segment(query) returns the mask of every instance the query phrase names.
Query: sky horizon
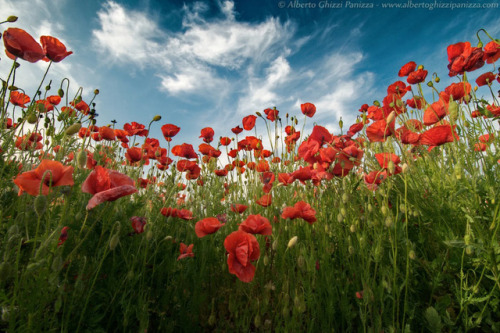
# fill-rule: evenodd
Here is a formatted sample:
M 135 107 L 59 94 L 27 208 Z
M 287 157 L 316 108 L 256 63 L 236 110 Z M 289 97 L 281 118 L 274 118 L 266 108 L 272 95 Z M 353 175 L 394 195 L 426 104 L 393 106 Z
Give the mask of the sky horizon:
M 429 9 L 432 3 L 447 4 L 443 1 L 411 2 L 426 4 L 427 8 L 383 9 L 381 1 L 363 2 L 368 8 L 349 8 L 355 1 L 214 1 L 85 1 L 85 5 L 73 0 L 34 1 L 24 0 L 0 0 L 0 8 L 4 17 L 15 15 L 19 17 L 17 22 L 0 26 L 2 31 L 10 27 L 21 27 L 38 40 L 41 35 L 51 35 L 61 40 L 73 54 L 52 66 L 46 82 L 52 78 L 52 94 L 56 94 L 62 78 L 68 77 L 73 94 L 81 85 L 84 100 L 89 101 L 95 88 L 101 90 L 95 101 L 98 115 L 97 125 L 105 125 L 116 119 L 116 128 L 122 128 L 125 123 L 135 121 L 147 125 L 156 114 L 161 115 L 163 120 L 153 125 L 151 135 L 159 139 L 162 146 L 167 147 L 159 128 L 168 122 L 182 128 L 171 144 L 189 143 L 196 147 L 202 142 L 199 138 L 202 127 L 212 127 L 215 131 L 214 142 L 221 136 L 232 137 L 231 128 L 240 125 L 243 117 L 268 108 L 277 107 L 283 120 L 286 113 L 301 117 L 300 103 L 311 102 L 317 106 L 317 114 L 308 123 L 308 129 L 315 123 L 323 125 L 335 134 L 339 134 L 338 121 L 343 118 L 344 130 L 355 121 L 360 105 L 385 97 L 387 86 L 398 80 L 407 81 L 396 76 L 402 65 L 412 60 L 429 70 L 428 81 L 435 71 L 441 79 L 438 89 L 442 90 L 457 79 L 448 77 L 446 46 L 469 40 L 474 47 L 477 43 L 476 32 L 483 27 L 494 37 L 500 36 L 500 8 Z M 31 64 L 21 60 L 15 82 L 32 96 L 47 66 L 45 62 Z M 6 77 L 12 63 L 2 51 L 0 63 L 0 77 Z M 263 120 L 256 120 L 261 134 L 266 134 Z M 470 73 L 472 78 L 489 69 L 486 65 L 482 70 Z M 490 4 L 496 1 L 478 1 L 469 3 Z M 481 33 L 484 45 L 490 40 Z M 408 3 L 392 0 L 383 3 Z M 253 131 L 241 134 L 253 135 Z

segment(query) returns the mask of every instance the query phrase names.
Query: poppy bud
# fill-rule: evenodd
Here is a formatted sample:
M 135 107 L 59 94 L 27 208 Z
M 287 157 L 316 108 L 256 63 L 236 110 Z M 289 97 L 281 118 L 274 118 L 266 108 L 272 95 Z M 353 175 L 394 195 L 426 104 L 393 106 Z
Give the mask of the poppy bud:
M 278 240 L 276 239 L 272 244 L 272 250 L 275 251 L 276 251 L 278 244 Z
M 394 111 L 392 111 L 389 115 L 386 120 L 386 123 L 389 124 L 393 122 L 396 117 L 396 112 Z
M 303 268 L 305 264 L 305 260 L 303 256 L 301 254 L 297 259 L 297 263 L 298 267 L 302 269 Z
M 60 88 L 58 91 L 59 98 L 60 97 L 64 97 L 64 93 L 63 89 Z
M 114 234 L 111 239 L 109 243 L 109 246 L 111 251 L 114 251 L 117 246 L 119 242 L 119 236 L 118 234 Z
M 386 207 L 385 205 L 381 207 L 381 212 L 383 216 L 386 216 L 388 211 L 387 206 Z
M 8 17 L 6 21 L 10 23 L 16 22 L 18 18 L 17 16 L 12 15 Z
M 464 236 L 464 241 L 466 245 L 470 245 L 471 241 L 471 236 L 468 234 Z
M 353 246 L 349 246 L 348 248 L 349 254 L 352 254 L 350 255 L 354 254 L 355 250 Z
M 153 237 L 153 233 L 151 229 L 148 229 L 146 235 L 146 240 L 150 241 Z
M 288 243 L 287 248 L 291 248 L 291 247 L 295 246 L 298 240 L 298 238 L 299 237 L 295 236 L 291 238 Z
M 259 327 L 261 323 L 261 319 L 259 314 L 257 314 L 254 319 L 254 324 L 257 329 Z
M 349 197 L 347 193 L 343 193 L 342 197 L 342 201 L 343 203 L 347 203 L 349 199 Z
M 466 254 L 471 255 L 474 253 L 474 250 L 472 246 L 467 246 L 466 249 Z
M 338 223 L 342 223 L 344 218 L 342 214 L 340 212 L 337 216 L 337 219 Z
M 153 121 L 156 121 L 154 122 L 159 121 L 161 120 L 161 116 L 160 115 L 156 115 L 155 117 L 154 115 Z
M 79 132 L 80 129 L 82 125 L 80 124 L 82 123 L 76 123 L 70 126 L 65 130 L 65 134 L 69 136 L 71 136 Z
M 380 107 L 380 102 L 377 100 L 376 99 L 373 103 L 375 106 Z
M 33 113 L 29 113 L 27 119 L 28 123 L 33 124 L 37 123 L 38 119 L 38 117 Z
M 99 93 L 99 89 L 95 89 L 94 92 L 95 95 L 98 95 Z
M 483 46 L 483 45 L 482 41 L 479 41 L 477 45 L 477 48 L 482 48 Z
M 267 266 L 269 263 L 269 258 L 266 254 L 263 259 L 264 266 Z
M 433 83 L 434 82 L 430 81 L 428 83 L 427 81 L 427 86 L 432 87 L 433 87 Z
M 16 69 L 20 67 L 20 63 L 16 62 L 14 62 L 14 66 Z
M 391 216 L 387 216 L 385 222 L 385 226 L 388 228 L 392 227 L 393 223 L 392 217 Z
M 36 213 L 39 218 L 42 216 L 45 211 L 47 207 L 48 202 L 47 201 L 47 197 L 43 195 L 40 195 L 36 197 L 34 203 L 34 208 Z
M 392 160 L 388 162 L 388 168 L 387 168 L 390 173 L 390 174 L 394 174 L 395 170 L 395 165 L 393 161 Z
M 257 111 L 256 114 L 257 116 L 262 117 L 262 114 L 261 113 Z
M 408 164 L 406 163 L 405 162 L 402 166 L 402 172 L 403 174 L 407 172 L 408 170 Z
M 211 326 L 214 326 L 216 323 L 216 318 L 215 314 L 212 313 L 209 318 L 208 320 L 208 324 Z

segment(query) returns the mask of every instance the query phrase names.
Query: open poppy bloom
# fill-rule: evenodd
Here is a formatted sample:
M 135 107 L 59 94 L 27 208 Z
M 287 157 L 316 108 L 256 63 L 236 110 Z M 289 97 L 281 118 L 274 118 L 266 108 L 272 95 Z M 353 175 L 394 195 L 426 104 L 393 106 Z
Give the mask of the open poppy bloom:
M 292 207 L 285 207 L 282 213 L 281 218 L 285 219 L 289 218 L 290 219 L 302 218 L 307 222 L 312 225 L 316 220 L 316 211 L 307 203 L 303 201 L 299 201 Z
M 45 54 L 42 48 L 30 34 L 23 30 L 18 28 L 9 28 L 3 32 L 3 39 L 6 50 L 8 52 L 15 57 L 18 57 L 24 60 L 29 62 L 34 63 L 44 58 Z
M 41 36 L 40 41 L 43 47 L 43 51 L 44 51 L 48 59 L 54 62 L 59 62 L 65 58 L 73 53 L 72 51 L 67 51 L 66 46 L 55 37 L 47 36 Z
M 403 77 L 408 76 L 411 72 L 415 71 L 415 70 L 417 66 L 415 62 L 413 61 L 411 61 L 406 64 L 402 66 L 402 67 L 398 73 L 398 76 Z
M 86 207 L 87 211 L 102 203 L 108 201 L 114 201 L 124 196 L 130 195 L 137 192 L 137 190 L 134 185 L 134 181 L 128 176 L 113 170 L 109 170 L 99 165 L 94 169 L 83 183 L 82 186 L 82 192 L 92 194 L 93 196 L 89 201 Z
M 148 135 L 148 131 L 149 130 L 145 129 L 145 125 L 135 122 L 130 122 L 132 123 L 127 123 L 123 126 L 123 130 L 127 132 L 129 136 L 135 136 L 133 135 L 142 136 L 146 136 Z
M 408 75 L 407 82 L 410 84 L 415 84 L 420 83 L 424 81 L 428 73 L 428 71 L 423 69 L 419 69 L 416 71 L 412 72 Z
M 231 211 L 235 212 L 236 213 L 242 214 L 248 207 L 248 206 L 241 204 L 232 204 L 230 207 Z
M 260 199 L 256 200 L 256 203 L 264 207 L 268 207 L 272 202 L 272 198 L 271 194 L 264 194 Z
M 180 260 L 189 257 L 194 257 L 194 253 L 192 251 L 194 244 L 191 244 L 188 246 L 185 244 L 181 242 L 180 245 L 180 254 L 177 259 L 178 260 Z
M 194 150 L 192 145 L 190 144 L 183 143 L 182 145 L 177 145 L 172 148 L 172 152 L 175 156 L 182 157 L 189 159 L 193 158 L 197 158 L 197 156 Z
M 25 94 L 18 91 L 12 91 L 10 94 L 10 102 L 17 106 L 19 106 L 23 108 L 27 108 L 25 104 L 30 102 L 30 97 Z
M 235 275 L 242 281 L 248 283 L 252 281 L 254 277 L 256 268 L 250 262 L 259 259 L 260 253 L 260 249 L 259 244 L 254 235 L 238 230 L 227 236 L 224 242 L 224 246 L 228 254 L 227 260 L 229 271 L 230 273 Z
M 231 130 L 234 134 L 238 134 L 242 132 L 243 130 L 239 125 L 237 126 L 236 127 L 231 129 Z
M 279 111 L 274 108 L 273 109 L 267 108 L 269 109 L 265 109 L 264 112 L 265 113 L 267 117 L 266 118 L 273 122 L 278 118 Z
M 255 215 L 250 215 L 240 224 L 239 229 L 245 232 L 253 234 L 272 235 L 272 227 L 268 219 L 264 217 L 259 214 Z
M 201 129 L 201 133 L 200 138 L 203 138 L 203 141 L 207 143 L 209 143 L 213 141 L 214 131 L 212 128 L 208 127 Z
M 47 160 L 42 160 L 40 164 L 36 169 L 22 173 L 14 179 L 14 183 L 20 188 L 20 192 L 24 191 L 31 195 L 35 196 L 39 195 L 40 189 L 41 188 L 41 195 L 48 195 L 51 187 L 68 185 L 72 186 L 74 182 L 72 177 L 73 173 L 73 166 L 65 166 L 61 163 L 57 161 Z
M 212 234 L 218 231 L 225 223 L 221 223 L 217 218 L 213 217 L 209 217 L 201 220 L 196 223 L 195 228 L 195 232 L 198 237 L 201 238 L 207 235 Z

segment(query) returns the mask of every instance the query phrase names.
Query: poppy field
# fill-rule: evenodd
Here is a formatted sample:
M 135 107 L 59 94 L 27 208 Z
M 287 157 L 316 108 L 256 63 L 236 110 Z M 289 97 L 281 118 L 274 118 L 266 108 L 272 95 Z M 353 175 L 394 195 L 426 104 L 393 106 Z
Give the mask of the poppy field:
M 99 123 L 97 115 L 98 89 L 87 99 L 65 79 L 56 84 L 50 80 L 50 69 L 73 54 L 54 36 L 33 36 L 13 25 L 18 18 L 11 16 L 1 23 L 4 49 L 0 61 L 13 62 L 9 73 L 0 73 L 2 84 L 0 92 L 0 332 L 267 332 L 500 332 L 500 132 L 499 75 L 500 41 L 481 29 L 477 41 L 459 41 L 447 47 L 448 69 L 430 75 L 423 65 L 412 62 L 394 67 L 394 81 L 377 102 L 360 101 L 357 120 L 352 124 L 339 123 L 334 132 L 314 122 L 316 107 L 313 100 L 292 111 L 266 106 L 220 134 L 206 126 L 191 143 L 180 142 L 176 136 L 182 130 L 170 115 L 158 115 L 148 121 L 133 119 L 107 124 Z M 33 95 L 15 84 L 16 73 L 38 62 L 45 63 L 46 71 Z M 444 85 L 438 75 L 450 77 L 453 83 Z M 152 131 L 161 130 L 162 137 L 152 138 Z

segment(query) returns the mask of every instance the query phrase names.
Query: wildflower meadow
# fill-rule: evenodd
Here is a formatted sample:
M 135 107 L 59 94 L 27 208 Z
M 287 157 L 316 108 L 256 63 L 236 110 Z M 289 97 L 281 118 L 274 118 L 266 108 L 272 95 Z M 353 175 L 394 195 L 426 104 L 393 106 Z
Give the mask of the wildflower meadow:
M 500 133 L 499 76 L 500 41 L 481 29 L 475 41 L 459 41 L 447 47 L 448 67 L 432 74 L 415 62 L 397 65 L 386 95 L 373 102 L 361 101 L 356 123 L 339 123 L 334 133 L 313 120 L 317 109 L 313 100 L 290 111 L 267 105 L 218 134 L 210 127 L 200 128 L 194 145 L 175 140 L 181 130 L 173 116 L 158 115 L 146 122 L 127 118 L 109 125 L 98 122 L 96 107 L 100 90 L 84 101 L 81 88 L 71 86 L 68 79 L 52 83 L 50 69 L 73 54 L 54 36 L 32 36 L 14 24 L 18 18 L 11 16 L 1 23 L 4 49 L 0 61 L 13 63 L 8 73 L 1 73 L 0 108 L 0 332 L 469 332 L 500 332 Z M 39 62 L 47 68 L 34 95 L 16 84 L 16 73 Z M 453 77 L 454 83 L 444 87 L 439 76 Z M 161 129 L 162 137 L 150 137 L 152 128 Z

